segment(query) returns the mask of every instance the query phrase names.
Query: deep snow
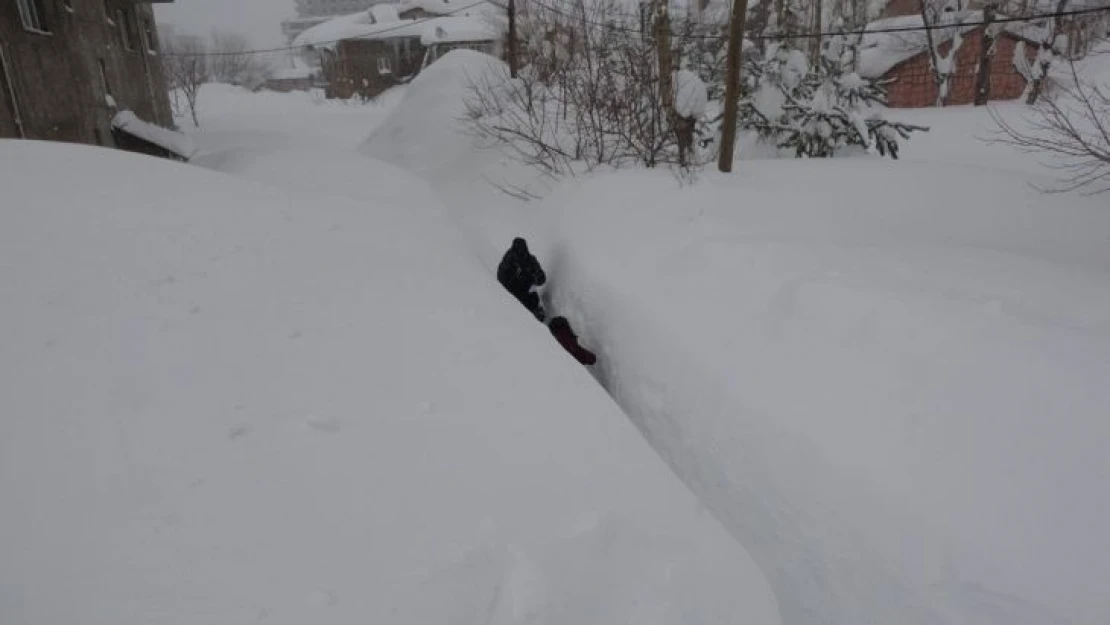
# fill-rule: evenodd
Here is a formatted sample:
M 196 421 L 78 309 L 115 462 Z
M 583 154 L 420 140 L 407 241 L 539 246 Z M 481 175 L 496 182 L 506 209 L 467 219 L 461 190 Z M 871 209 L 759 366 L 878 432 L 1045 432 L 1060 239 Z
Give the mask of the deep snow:
M 905 146 L 902 160 L 745 161 L 730 179 L 710 173 L 685 190 L 668 172 L 606 175 L 571 183 L 542 202 L 521 203 L 478 181 L 499 167 L 509 173 L 500 186 L 545 191 L 537 175 L 503 167 L 503 155 L 481 150 L 458 130 L 467 73 L 484 71 L 478 57 L 454 56 L 452 63 L 416 78 L 398 108 L 373 133 L 362 150 L 425 178 L 475 237 L 475 248 L 491 266 L 515 233 L 534 239 L 551 274 L 553 311 L 568 315 L 586 346 L 599 350 L 598 377 L 663 456 L 754 557 L 773 585 L 786 623 L 1105 623 L 1110 613 L 1103 591 L 1110 574 L 1110 497 L 1103 484 L 1110 470 L 1103 448 L 1110 437 L 1104 381 L 1110 373 L 1110 216 L 1099 198 L 1040 194 L 1032 186 L 1051 186 L 1053 175 L 1036 157 L 979 141 L 994 130 L 985 109 L 899 111 L 899 118 L 934 127 Z M 1004 103 L 996 109 L 1020 117 L 1021 105 Z
M 932 126 L 903 147 L 902 160 L 741 161 L 731 178 L 708 173 L 687 189 L 667 173 L 626 173 L 555 185 L 459 132 L 467 83 L 489 67 L 483 56 L 460 51 L 443 58 L 409 85 L 368 106 L 316 102 L 306 95 L 252 94 L 220 87 L 203 90 L 198 163 L 285 190 L 300 230 L 342 203 L 379 226 L 383 204 L 422 216 L 421 227 L 392 229 L 385 254 L 373 252 L 375 264 L 404 268 L 411 248 L 451 250 L 419 285 L 474 274 L 438 298 L 440 316 L 455 324 L 427 338 L 495 353 L 484 334 L 464 340 L 453 333 L 474 331 L 473 318 L 490 319 L 499 345 L 512 345 L 513 375 L 538 351 L 551 353 L 575 380 L 570 394 L 596 410 L 588 379 L 521 310 L 528 323 L 505 330 L 485 299 L 503 297 L 499 290 L 455 301 L 459 292 L 490 287 L 490 271 L 513 235 L 529 236 L 553 278 L 548 296 L 602 360 L 593 373 L 704 505 L 750 553 L 771 586 L 785 623 L 942 623 L 946 625 L 1102 625 L 1110 619 L 1104 581 L 1110 579 L 1105 447 L 1110 310 L 1107 212 L 1101 199 L 1036 193 L 1054 179 L 1039 157 L 980 142 L 993 128 L 986 111 L 969 107 L 897 112 L 900 120 Z M 539 604 L 596 583 L 584 570 L 621 578 L 641 532 L 622 526 L 563 541 L 568 525 L 540 521 L 491 495 L 538 532 L 519 558 L 504 531 L 488 531 L 494 544 L 425 579 L 440 615 L 491 615 L 470 602 L 503 580 L 526 603 L 537 587 L 535 567 L 545 570 Z M 582 554 L 632 535 L 611 567 Z M 440 519 L 419 529 L 423 535 L 457 534 Z M 296 523 L 310 527 L 349 522 L 322 515 Z M 994 109 L 1018 121 L 1025 108 L 1004 102 Z M 288 588 L 301 589 L 309 575 L 283 572 Z M 464 229 L 466 245 L 446 234 L 448 219 Z M 536 383 L 534 400 L 566 391 Z M 436 363 L 436 380 L 450 380 L 451 363 Z M 342 269 L 334 279 L 356 284 L 359 277 Z M 741 158 L 763 155 L 741 140 Z M 623 595 L 610 586 L 605 595 L 624 607 Z M 395 600 L 407 609 L 417 604 L 411 593 Z M 597 467 L 588 462 L 577 475 L 586 480 Z M 373 248 L 384 234 L 375 231 L 364 244 Z M 283 520 L 270 539 L 293 525 Z M 280 605 L 297 603 L 294 590 Z
M 102 625 L 282 623 L 447 623 L 780 622 L 768 584 L 747 555 L 668 470 L 605 394 L 491 278 L 448 223 L 432 209 L 298 192 L 130 154 L 81 146 L 1 141 L 0 182 L 9 201 L 0 217 L 0 502 L 0 622 L 24 625 L 75 623 Z M 66 171 L 66 186 L 51 183 L 57 171 Z
M 776 589 L 785 622 L 1057 623 L 1070 619 L 1094 625 L 1106 621 L 1105 580 L 1110 579 L 1110 492 L 1100 486 L 1110 470 L 1104 447 L 1110 437 L 1105 380 L 1110 373 L 1110 255 L 1105 244 L 1110 218 L 1100 202 L 1061 197 L 1048 206 L 1018 178 L 933 166 L 926 177 L 916 168 L 854 160 L 829 162 L 753 161 L 741 175 L 727 179 L 710 176 L 685 191 L 664 176 L 630 175 L 595 180 L 548 202 L 562 212 L 546 258 L 554 286 L 552 309 L 569 316 L 604 363 L 598 377 L 708 506 L 749 549 Z M 822 197 L 850 198 L 861 177 L 877 175 L 870 186 L 876 197 L 903 197 L 898 205 L 852 200 L 821 202 Z M 821 182 L 809 190 L 791 183 L 799 178 Z

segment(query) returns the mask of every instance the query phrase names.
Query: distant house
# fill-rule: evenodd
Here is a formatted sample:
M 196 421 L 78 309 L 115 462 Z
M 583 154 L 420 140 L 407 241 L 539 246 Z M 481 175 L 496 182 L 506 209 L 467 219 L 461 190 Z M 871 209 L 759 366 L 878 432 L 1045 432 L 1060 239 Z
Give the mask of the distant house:
M 169 128 L 173 121 L 159 55 L 158 36 L 150 3 L 173 0 L 6 0 L 0 3 L 0 138 L 22 138 L 72 142 L 115 147 L 168 155 L 177 142 L 170 142 L 170 147 L 150 145 L 149 137 L 162 135 L 150 132 L 146 138 L 132 136 L 130 131 L 144 124 Z M 126 125 L 112 123 L 125 111 Z
M 325 91 L 327 98 L 347 99 L 356 96 L 369 99 L 396 85 L 405 83 L 449 50 L 465 47 L 497 55 L 501 54 L 502 31 L 495 21 L 482 16 L 467 16 L 402 18 L 399 11 L 406 5 L 377 5 L 368 10 L 330 20 L 302 33 L 293 43 L 318 53 L 320 66 L 327 84 Z
M 897 108 L 934 107 L 939 92 L 931 65 L 926 32 L 922 30 L 905 30 L 900 32 L 875 32 L 864 35 L 859 51 L 858 72 L 864 78 L 888 80 L 888 106 Z M 957 32 L 962 33 L 962 42 L 955 56 L 955 70 L 950 79 L 947 103 L 955 105 L 974 103 L 979 60 L 984 40 L 984 26 L 955 26 L 959 23 L 977 24 L 983 21 L 982 11 L 967 11 L 949 17 L 951 26 L 938 26 L 931 32 L 941 54 L 948 54 Z M 1024 91 L 1027 82 L 1015 65 L 1015 55 L 1022 49 L 1028 63 L 1035 58 L 1041 37 L 1036 35 L 1038 29 L 1019 23 L 1007 23 L 997 26 L 1000 30 L 991 63 L 990 100 L 1005 100 L 1019 98 Z M 923 25 L 919 13 L 877 20 L 869 24 L 866 30 L 919 29 Z

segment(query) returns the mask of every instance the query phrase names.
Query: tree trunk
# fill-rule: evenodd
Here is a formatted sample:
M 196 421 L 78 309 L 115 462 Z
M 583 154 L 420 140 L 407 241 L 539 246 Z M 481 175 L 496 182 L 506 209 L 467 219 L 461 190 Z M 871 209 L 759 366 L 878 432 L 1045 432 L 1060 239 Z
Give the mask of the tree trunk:
M 508 61 L 511 78 L 517 78 L 518 74 L 517 35 L 516 20 L 516 7 L 515 0 L 508 0 L 507 10 L 508 24 Z
M 740 78 L 742 58 L 742 48 L 744 25 L 747 9 L 748 0 L 733 0 L 727 49 L 726 89 L 721 134 L 718 168 L 723 173 L 731 172 L 732 168 L 737 126 L 738 108 L 740 93 Z
M 991 25 L 995 17 L 995 4 L 989 3 L 984 6 L 983 13 L 984 26 L 977 73 L 976 93 L 974 102 L 975 106 L 984 106 L 990 101 L 992 61 L 994 54 L 995 41 L 993 35 Z
M 823 5 L 822 0 L 813 0 L 813 7 L 814 14 L 813 23 L 813 33 L 821 33 L 823 26 Z M 814 68 L 818 67 L 821 54 L 821 46 L 823 39 L 821 36 L 816 36 L 810 39 L 811 53 L 810 65 Z
M 658 76 L 659 84 L 659 97 L 663 108 L 666 127 L 665 134 L 675 133 L 677 117 L 675 110 L 673 76 L 673 64 L 671 44 L 671 28 L 668 8 L 669 0 L 656 0 L 654 27 L 657 51 Z
M 1043 85 L 1051 65 L 1049 61 L 1041 61 L 1039 53 L 1037 61 L 1040 70 L 1039 74 L 1034 79 L 1029 92 L 1026 102 L 1027 106 L 1035 104 L 1043 89 Z M 1056 17 L 1052 18 L 1046 38 L 1041 45 L 1041 51 L 1047 50 L 1051 51 L 1056 38 L 1056 31 L 1061 18 L 1060 14 L 1066 11 L 1068 0 L 1059 0 L 1056 10 Z

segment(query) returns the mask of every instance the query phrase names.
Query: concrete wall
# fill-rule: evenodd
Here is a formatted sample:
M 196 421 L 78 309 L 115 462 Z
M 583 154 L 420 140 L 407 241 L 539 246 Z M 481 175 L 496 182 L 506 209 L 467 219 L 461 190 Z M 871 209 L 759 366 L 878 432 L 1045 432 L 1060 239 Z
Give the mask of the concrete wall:
M 935 106 L 938 93 L 927 54 L 923 52 L 892 69 L 884 78 L 896 80 L 886 87 L 888 94 L 888 106 L 895 108 L 914 108 Z M 950 80 L 948 105 L 970 104 L 974 101 L 979 55 L 983 41 L 983 30 L 979 28 L 966 34 L 962 45 L 956 55 L 956 71 Z M 1026 86 L 1026 80 L 1014 69 L 1013 60 L 1018 40 L 1009 34 L 1004 34 L 996 43 L 996 53 L 992 60 L 990 100 L 1005 100 L 1019 98 Z M 1026 43 L 1026 56 L 1031 59 L 1036 55 L 1036 46 Z M 951 44 L 947 42 L 941 46 L 941 52 L 946 52 Z
M 142 119 L 164 126 L 172 126 L 172 119 L 160 59 L 156 53 L 144 49 L 142 29 L 150 29 L 152 46 L 158 46 L 151 5 L 133 0 L 71 0 L 72 12 L 65 7 L 63 0 L 39 0 L 48 34 L 28 31 L 24 28 L 14 0 L 0 1 L 0 40 L 10 71 L 7 77 L 14 89 L 27 138 L 114 146 L 109 122 L 118 110 L 131 109 Z M 5 84 L 5 92 L 0 95 L 0 137 L 16 137 Z M 124 46 L 117 18 L 121 9 L 126 17 L 130 49 Z M 108 93 L 117 106 L 110 106 Z

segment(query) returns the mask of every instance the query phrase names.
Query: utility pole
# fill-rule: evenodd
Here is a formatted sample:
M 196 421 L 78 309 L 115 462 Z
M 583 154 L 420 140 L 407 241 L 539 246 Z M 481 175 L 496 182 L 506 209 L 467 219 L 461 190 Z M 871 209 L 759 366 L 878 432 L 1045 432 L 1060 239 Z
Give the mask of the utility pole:
M 748 0 L 733 0 L 727 49 L 726 87 L 718 165 L 719 172 L 727 173 L 732 171 L 740 92 L 740 75 L 741 71 L 743 34 Z
M 812 68 L 817 68 L 821 57 L 821 45 L 824 39 L 818 34 L 823 32 L 823 5 L 822 0 L 814 0 L 814 4 L 813 9 L 814 13 L 813 20 L 813 33 L 818 33 L 810 42 L 811 50 L 810 49 L 811 56 L 810 63 Z
M 516 16 L 516 7 L 515 0 L 508 0 L 507 12 L 508 14 L 508 60 L 511 78 L 517 78 L 518 74 L 518 60 L 517 39 Z
M 668 134 L 674 130 L 676 118 L 674 103 L 674 96 L 671 39 L 671 28 L 668 7 L 669 0 L 655 0 L 654 31 L 656 41 L 660 96 L 665 113 Z

